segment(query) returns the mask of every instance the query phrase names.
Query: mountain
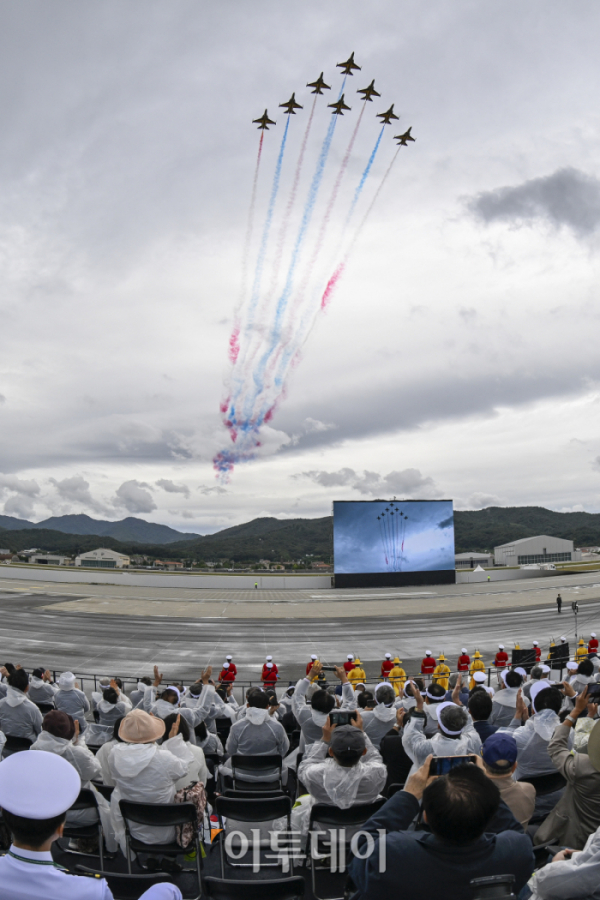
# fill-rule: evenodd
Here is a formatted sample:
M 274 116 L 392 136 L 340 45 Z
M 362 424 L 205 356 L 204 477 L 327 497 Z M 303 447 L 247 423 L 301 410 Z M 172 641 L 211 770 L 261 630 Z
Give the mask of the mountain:
M 130 541 L 153 544 L 167 544 L 201 537 L 193 533 L 183 533 L 164 525 L 152 523 L 131 516 L 119 521 L 96 520 L 84 514 L 74 515 L 54 516 L 40 522 L 35 523 L 9 516 L 0 516 L 0 527 L 9 530 L 38 529 L 57 531 L 73 535 L 88 535 L 107 536 L 122 541 Z
M 176 549 L 181 550 L 197 559 L 216 560 L 224 558 L 239 561 L 257 561 L 263 558 L 273 561 L 288 561 L 311 555 L 329 562 L 332 554 L 332 517 L 313 519 L 280 519 L 265 517 L 209 535 L 203 536 L 191 541 L 179 542 L 170 546 L 169 553 Z
M 561 513 L 539 507 L 490 507 L 480 511 L 455 511 L 455 530 L 456 552 L 482 551 L 491 550 L 496 546 L 526 537 L 545 534 L 566 539 L 573 540 L 576 547 L 600 545 L 600 514 L 581 512 Z

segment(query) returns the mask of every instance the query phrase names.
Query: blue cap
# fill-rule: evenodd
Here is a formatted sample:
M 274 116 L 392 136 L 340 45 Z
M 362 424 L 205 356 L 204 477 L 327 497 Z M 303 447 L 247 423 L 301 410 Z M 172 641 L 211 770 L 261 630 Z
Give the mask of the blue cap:
M 518 751 L 517 744 L 515 738 L 508 734 L 496 732 L 488 737 L 485 741 L 482 754 L 484 762 L 490 766 L 499 769 L 509 769 L 517 759 Z

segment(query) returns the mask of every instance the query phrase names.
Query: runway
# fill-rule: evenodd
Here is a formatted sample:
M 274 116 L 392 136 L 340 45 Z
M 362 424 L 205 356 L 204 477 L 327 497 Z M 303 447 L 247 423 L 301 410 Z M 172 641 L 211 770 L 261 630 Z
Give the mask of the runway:
M 536 638 L 545 650 L 552 637 L 564 635 L 573 642 L 576 621 L 569 604 L 576 597 L 579 603 L 578 632 L 587 638 L 590 631 L 600 631 L 600 585 L 597 573 L 542 581 L 512 582 L 505 587 L 498 584 L 434 586 L 426 590 L 370 592 L 303 592 L 310 596 L 277 602 L 269 597 L 195 599 L 196 615 L 176 613 L 179 602 L 191 603 L 189 599 L 140 597 L 137 603 L 158 604 L 166 611 L 159 614 L 128 611 L 133 599 L 111 597 L 108 586 L 97 587 L 95 596 L 66 590 L 39 588 L 34 591 L 23 585 L 3 583 L 0 593 L 0 661 L 19 663 L 30 669 L 41 664 L 53 670 L 132 676 L 150 675 L 155 662 L 168 679 L 195 679 L 206 664 L 220 667 L 227 653 L 233 654 L 241 680 L 256 680 L 266 653 L 274 656 L 283 684 L 298 678 L 313 651 L 324 662 L 343 662 L 350 651 L 360 656 L 369 678 L 376 679 L 384 652 L 399 654 L 407 671 L 417 672 L 417 663 L 428 648 L 436 655 L 443 651 L 452 665 L 462 646 L 483 651 L 485 661 L 490 663 L 500 641 L 510 650 L 516 641 L 527 647 Z M 559 588 L 564 599 L 563 614 L 558 617 L 554 600 Z M 263 609 L 260 617 L 239 614 L 249 606 Z M 216 605 L 222 612 L 206 616 L 207 608 Z M 381 611 L 392 605 L 393 615 Z

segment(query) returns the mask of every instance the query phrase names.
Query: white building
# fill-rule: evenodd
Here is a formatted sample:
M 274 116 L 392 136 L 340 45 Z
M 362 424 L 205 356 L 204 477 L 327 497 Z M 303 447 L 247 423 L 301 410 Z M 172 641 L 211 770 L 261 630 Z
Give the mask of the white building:
M 494 564 L 494 556 L 490 553 L 468 552 L 466 553 L 455 554 L 455 568 L 467 569 L 473 569 L 477 566 L 486 567 L 492 567 Z
M 514 566 L 575 561 L 581 559 L 581 551 L 575 551 L 573 541 L 542 535 L 517 540 L 494 548 L 494 555 L 495 565 L 508 566 Z
M 71 564 L 71 558 L 56 554 L 42 553 L 34 553 L 29 558 L 29 563 L 38 565 L 63 566 Z
M 75 565 L 79 566 L 97 568 L 122 568 L 130 566 L 130 558 L 127 556 L 110 549 L 102 548 L 78 555 L 75 560 Z

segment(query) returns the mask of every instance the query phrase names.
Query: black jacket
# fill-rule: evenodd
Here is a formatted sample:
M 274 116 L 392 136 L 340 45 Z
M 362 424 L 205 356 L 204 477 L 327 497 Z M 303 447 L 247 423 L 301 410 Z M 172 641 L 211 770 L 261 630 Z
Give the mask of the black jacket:
M 465 846 L 450 845 L 428 832 L 406 830 L 419 811 L 419 803 L 412 794 L 400 790 L 362 827 L 362 831 L 371 834 L 375 840 L 374 852 L 366 859 L 353 858 L 348 870 L 357 889 L 356 900 L 380 900 L 384 896 L 393 897 L 397 900 L 413 900 L 417 897 L 443 896 L 444 900 L 463 900 L 472 896 L 471 879 L 491 875 L 512 874 L 516 877 L 514 891 L 517 895 L 533 872 L 535 862 L 531 842 L 527 835 L 511 830 L 496 834 L 487 834 Z M 382 838 L 379 833 L 382 828 L 385 832 L 385 866 L 381 865 L 383 857 L 379 843 Z M 358 844 L 359 852 L 366 853 L 367 837 L 361 837 Z
M 486 719 L 481 721 L 474 721 L 473 726 L 479 735 L 482 743 L 482 745 L 489 736 L 495 733 L 498 729 L 494 726 L 490 724 Z

